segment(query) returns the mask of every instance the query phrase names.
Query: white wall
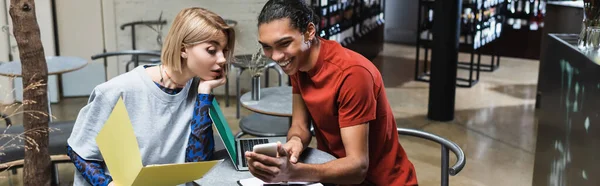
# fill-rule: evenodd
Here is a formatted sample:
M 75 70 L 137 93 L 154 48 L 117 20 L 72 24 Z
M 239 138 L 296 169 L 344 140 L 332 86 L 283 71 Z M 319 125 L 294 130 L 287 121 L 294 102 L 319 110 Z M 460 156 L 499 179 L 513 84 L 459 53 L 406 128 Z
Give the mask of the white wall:
M 42 44 L 44 48 L 44 52 L 46 56 L 51 56 L 56 55 L 54 34 L 52 17 L 51 0 L 35 0 L 37 21 L 40 29 L 41 38 Z M 57 76 L 49 76 L 48 81 L 48 89 L 50 93 L 50 101 L 54 103 L 58 102 L 59 97 L 58 92 Z M 22 78 L 15 78 L 13 84 L 15 90 L 14 94 L 14 98 L 18 101 L 22 100 Z M 17 44 L 12 34 L 9 38 L 9 48 L 11 48 L 10 52 L 13 57 L 13 60 L 18 60 L 19 56 Z M 8 13 L 8 9 L 11 2 L 7 0 L 3 3 L 4 5 L 2 15 L 7 18 L 10 32 L 12 33 L 12 26 L 12 21 Z M 4 79 L 4 82 L 0 82 L 0 85 L 4 85 L 8 88 L 10 88 L 10 83 L 6 83 L 6 79 Z M 0 100 L 6 103 L 12 102 L 13 101 L 8 99 L 4 100 Z M 4 38 L 4 32 L 3 35 Z
M 151 0 L 90 0 L 86 1 L 68 0 L 56 0 L 57 15 L 58 39 L 61 55 L 82 57 L 89 60 L 91 55 L 101 53 L 104 48 L 108 51 L 114 51 L 131 49 L 131 35 L 129 29 L 121 30 L 119 26 L 128 22 L 144 20 L 156 20 L 163 10 L 163 18 L 168 21 L 161 31 L 163 35 L 167 33 L 176 14 L 182 9 L 187 7 L 198 6 L 211 10 L 225 18 L 237 21 L 236 32 L 236 54 L 249 54 L 257 49 L 257 34 L 256 19 L 266 0 L 179 0 L 173 1 Z M 93 87 L 103 82 L 105 73 L 102 59 L 90 62 L 86 68 L 63 75 L 63 96 L 87 96 Z M 38 14 L 38 20 L 41 30 L 43 44 L 47 55 L 54 54 L 53 32 L 50 8 L 50 0 L 35 0 Z M 150 29 L 142 26 L 137 26 L 137 49 L 157 50 L 161 49 L 156 42 L 156 33 Z M 107 72 L 109 79 L 125 72 L 125 63 L 128 59 L 109 58 Z M 244 73 L 241 82 L 241 88 L 246 90 L 250 89 L 250 79 L 248 73 Z M 231 72 L 230 77 L 230 95 L 235 95 L 235 72 Z M 275 72 L 271 70 L 271 86 L 276 85 L 277 77 Z M 214 92 L 219 95 L 224 93 L 224 87 L 221 87 Z M 284 75 L 283 83 L 287 83 L 287 76 Z M 18 58 L 17 50 L 12 54 Z M 0 52 L 3 47 L 0 43 Z M 13 40 L 12 45 L 17 45 Z M 1 80 L 0 85 L 4 85 Z M 2 52 L 0 57 L 2 61 Z
M 157 20 L 162 10 L 162 17 L 167 20 L 167 24 L 162 29 L 163 36 L 166 35 L 175 16 L 182 8 L 197 6 L 206 8 L 220 15 L 225 19 L 229 19 L 237 21 L 236 32 L 236 54 L 249 54 L 255 52 L 257 48 L 257 16 L 267 0 L 221 0 L 217 1 L 211 0 L 180 0 L 174 1 L 152 0 L 128 0 L 124 1 L 114 1 L 115 18 L 115 23 L 117 27 L 128 22 L 144 20 Z M 140 26 L 136 30 L 137 36 L 137 49 L 157 50 L 159 47 L 155 39 L 157 34 L 150 29 Z M 131 35 L 129 29 L 123 30 L 118 29 L 116 33 L 117 49 L 122 50 L 131 49 Z M 241 89 L 250 90 L 250 78 L 246 71 L 241 78 Z M 235 72 L 231 72 L 229 77 L 230 79 L 230 95 L 235 95 Z M 275 72 L 271 71 L 270 86 L 276 85 L 277 81 L 277 77 Z M 125 72 L 125 68 L 124 64 L 128 59 L 120 59 L 119 73 Z M 215 90 L 215 94 L 224 94 L 224 86 Z M 284 74 L 283 84 L 287 83 L 287 76 Z
M 62 76 L 62 80 L 63 96 L 67 97 L 88 96 L 95 86 L 105 81 L 104 60 L 98 60 L 92 61 L 90 57 L 93 55 L 103 53 L 104 48 L 103 19 L 102 4 L 101 0 L 59 0 L 56 1 L 57 15 L 58 36 L 61 56 L 73 56 L 80 57 L 89 61 L 87 66 L 79 70 L 67 73 Z M 113 58 L 107 58 L 107 64 L 113 64 L 117 61 Z
M 0 76 L 0 104 L 11 104 L 14 100 L 14 95 L 11 90 L 13 89 L 12 82 L 9 78 Z M 5 62 L 9 60 L 9 42 L 8 35 L 0 30 L 0 58 L 0 62 Z M 7 21 L 8 17 L 8 13 L 6 11 L 5 3 L 0 3 L 0 28 L 1 30 L 4 25 L 8 25 Z
M 237 39 L 237 53 L 251 53 L 257 46 L 257 37 L 256 18 L 259 12 L 266 0 L 221 0 L 217 1 L 211 0 L 180 0 L 174 1 L 152 0 L 128 0 L 124 1 L 115 1 L 115 14 L 117 27 L 128 22 L 144 20 L 154 20 L 158 18 L 161 11 L 163 12 L 163 18 L 167 20 L 167 24 L 162 30 L 163 35 L 166 35 L 174 18 L 179 11 L 184 8 L 196 6 L 206 8 L 220 15 L 224 18 L 238 21 L 236 33 L 239 37 Z M 137 49 L 160 49 L 155 40 L 156 35 L 149 29 L 141 26 L 137 28 L 138 37 L 137 35 Z M 129 29 L 123 30 L 117 30 L 117 48 L 120 50 L 127 49 L 131 49 L 131 38 Z
M 49 56 L 56 55 L 54 34 L 52 17 L 51 0 L 35 0 L 36 12 L 37 20 L 40 31 L 41 39 L 44 50 L 45 55 Z M 15 38 L 11 36 L 10 45 L 15 49 L 10 53 L 13 55 L 13 59 L 18 59 L 19 55 L 17 45 Z M 10 4 L 10 0 L 6 0 L 6 15 L 8 16 L 8 9 Z M 8 21 L 11 29 L 12 34 L 12 21 L 10 17 L 8 17 Z

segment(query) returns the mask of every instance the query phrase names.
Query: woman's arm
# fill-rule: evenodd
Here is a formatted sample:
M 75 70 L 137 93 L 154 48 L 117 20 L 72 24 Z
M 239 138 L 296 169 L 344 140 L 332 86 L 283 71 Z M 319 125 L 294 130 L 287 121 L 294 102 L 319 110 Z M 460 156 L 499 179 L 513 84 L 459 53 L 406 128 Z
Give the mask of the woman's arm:
M 200 93 L 197 97 L 193 112 L 193 118 L 190 126 L 192 131 L 189 137 L 189 144 L 186 150 L 186 162 L 194 162 L 210 160 L 212 156 L 214 148 L 214 138 L 212 128 L 212 124 L 213 122 L 209 115 L 209 109 L 215 96 L 211 94 L 206 94 Z
M 104 168 L 104 163 L 100 161 L 90 161 L 86 160 L 81 157 L 69 146 L 67 146 L 67 154 L 70 158 L 79 172 L 87 182 L 94 186 L 107 186 L 112 180 L 112 176 L 105 174 Z

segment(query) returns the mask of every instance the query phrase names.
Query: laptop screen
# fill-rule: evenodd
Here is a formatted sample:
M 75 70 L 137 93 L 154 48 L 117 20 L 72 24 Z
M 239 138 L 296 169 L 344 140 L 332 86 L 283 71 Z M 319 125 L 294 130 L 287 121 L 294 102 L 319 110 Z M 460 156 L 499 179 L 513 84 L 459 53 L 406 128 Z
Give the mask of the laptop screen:
M 235 139 L 231 130 L 226 120 L 216 99 L 214 99 L 212 103 L 212 107 L 210 110 L 210 115 L 217 130 L 220 135 L 225 147 L 231 158 L 234 165 L 237 165 L 237 155 L 235 143 Z

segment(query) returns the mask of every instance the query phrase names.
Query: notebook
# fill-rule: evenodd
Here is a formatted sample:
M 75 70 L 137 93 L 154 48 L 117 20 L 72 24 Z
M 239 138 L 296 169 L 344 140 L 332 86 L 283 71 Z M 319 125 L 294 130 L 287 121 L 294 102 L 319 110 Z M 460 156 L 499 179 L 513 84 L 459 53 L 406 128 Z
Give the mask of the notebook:
M 120 97 L 108 119 L 96 138 L 96 141 L 108 169 L 113 179 L 115 185 L 139 186 L 154 185 L 177 185 L 187 183 L 199 179 L 212 169 L 215 165 L 223 160 L 196 162 L 173 164 L 164 164 L 143 166 L 138 143 L 123 100 Z

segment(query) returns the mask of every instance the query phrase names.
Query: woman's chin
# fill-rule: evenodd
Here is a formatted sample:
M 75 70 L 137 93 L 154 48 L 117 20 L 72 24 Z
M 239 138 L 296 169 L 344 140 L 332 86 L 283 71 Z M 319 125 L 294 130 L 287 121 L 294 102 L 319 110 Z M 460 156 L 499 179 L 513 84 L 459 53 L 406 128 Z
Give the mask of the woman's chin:
M 201 81 L 206 81 L 215 80 L 219 78 L 217 77 L 209 76 L 205 76 L 203 77 L 199 77 Z

